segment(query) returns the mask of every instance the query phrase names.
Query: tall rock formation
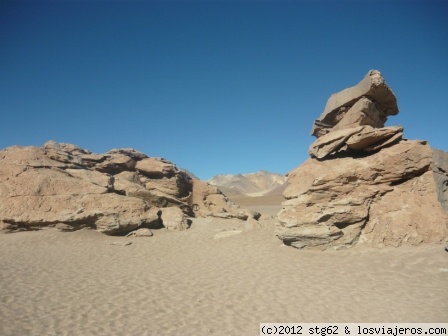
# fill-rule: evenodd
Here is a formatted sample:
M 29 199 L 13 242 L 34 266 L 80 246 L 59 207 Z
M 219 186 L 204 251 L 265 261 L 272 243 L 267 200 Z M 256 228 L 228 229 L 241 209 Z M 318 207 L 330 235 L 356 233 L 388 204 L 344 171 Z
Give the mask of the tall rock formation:
M 65 144 L 49 141 L 42 147 L 24 147 L 14 146 L 0 151 L 0 230 L 9 232 L 25 230 L 34 230 L 46 227 L 56 227 L 62 230 L 74 230 L 84 227 L 94 228 L 106 234 L 117 234 L 126 233 L 139 228 L 152 228 L 165 227 L 171 230 L 185 230 L 188 226 L 188 216 L 204 216 L 229 217 L 245 219 L 252 217 L 257 218 L 259 214 L 242 209 L 230 202 L 217 188 L 210 186 L 205 182 L 193 179 L 186 173 L 180 170 L 171 162 L 161 158 L 150 157 L 132 149 L 115 149 L 103 154 L 96 154 L 71 144 Z
M 284 195 L 287 200 L 283 203 L 284 209 L 278 214 L 277 235 L 286 244 L 297 248 L 328 249 L 347 248 L 357 244 L 379 247 L 387 246 L 416 245 L 423 243 L 442 243 L 448 235 L 447 192 L 448 176 L 447 153 L 432 150 L 424 141 L 410 141 L 403 138 L 403 126 L 383 127 L 387 117 L 398 113 L 396 98 L 378 71 L 372 69 L 358 85 L 332 95 L 329 99 L 323 113 L 315 122 L 311 133 L 318 138 L 309 148 L 310 159 L 290 173 Z

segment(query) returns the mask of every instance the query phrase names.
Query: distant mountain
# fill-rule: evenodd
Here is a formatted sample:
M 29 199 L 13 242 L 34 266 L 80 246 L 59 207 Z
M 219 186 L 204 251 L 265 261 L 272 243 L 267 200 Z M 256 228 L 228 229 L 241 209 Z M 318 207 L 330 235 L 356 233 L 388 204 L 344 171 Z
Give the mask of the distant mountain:
M 269 193 L 274 190 L 280 189 L 287 179 L 286 175 L 268 172 L 263 170 L 255 173 L 243 174 L 235 174 L 237 175 L 229 174 L 217 175 L 208 181 L 210 184 L 218 186 L 225 193 L 230 192 L 236 195 L 261 196 Z

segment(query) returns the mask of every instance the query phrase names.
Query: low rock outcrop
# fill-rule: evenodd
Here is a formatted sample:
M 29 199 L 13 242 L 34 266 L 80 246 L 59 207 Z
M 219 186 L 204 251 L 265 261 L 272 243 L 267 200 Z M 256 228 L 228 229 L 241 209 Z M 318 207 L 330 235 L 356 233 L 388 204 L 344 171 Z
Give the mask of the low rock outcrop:
M 311 131 L 318 138 L 310 147 L 310 159 L 290 173 L 284 195 L 287 200 L 283 203 L 284 208 L 278 215 L 277 235 L 286 244 L 298 248 L 326 249 L 331 248 L 337 249 L 350 247 L 356 244 L 364 244 L 375 247 L 409 245 L 417 245 L 423 243 L 442 243 L 448 235 L 448 216 L 446 211 L 448 207 L 448 153 L 433 150 L 423 141 L 410 141 L 403 139 L 403 128 L 399 126 L 393 127 L 383 127 L 387 116 L 398 113 L 395 97 L 378 71 L 372 69 L 359 85 L 331 96 L 323 113 Z
M 257 213 L 246 211 L 233 204 L 216 188 L 210 186 L 204 182 L 194 180 L 186 173 L 180 170 L 172 163 L 164 159 L 150 157 L 133 149 L 115 149 L 103 154 L 96 154 L 71 144 L 65 144 L 49 141 L 42 147 L 10 147 L 0 151 L 0 230 L 9 232 L 38 229 L 45 227 L 56 227 L 66 232 L 84 227 L 92 227 L 106 234 L 122 234 L 141 228 L 151 229 L 165 227 L 170 230 L 185 230 L 189 227 L 188 216 L 210 216 L 240 218 L 249 218 L 258 217 Z

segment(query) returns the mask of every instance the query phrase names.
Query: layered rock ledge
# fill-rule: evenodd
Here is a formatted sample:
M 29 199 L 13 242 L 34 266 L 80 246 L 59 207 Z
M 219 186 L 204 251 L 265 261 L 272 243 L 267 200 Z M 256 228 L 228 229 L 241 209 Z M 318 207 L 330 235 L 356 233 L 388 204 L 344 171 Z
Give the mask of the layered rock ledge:
M 234 204 L 215 187 L 209 185 L 205 182 L 192 178 L 169 161 L 162 158 L 150 157 L 133 149 L 115 149 L 103 154 L 96 154 L 71 144 L 66 144 L 49 141 L 42 147 L 25 147 L 13 146 L 0 151 L 0 230 L 7 232 L 40 229 L 46 227 L 56 227 L 65 231 L 70 231 L 85 227 L 90 227 L 106 234 L 123 234 L 141 228 L 158 228 L 165 227 L 171 230 L 186 230 L 189 226 L 189 217 L 204 217 L 209 216 L 246 219 L 259 217 L 258 213 L 245 210 Z
M 403 138 L 403 126 L 383 127 L 387 116 L 398 113 L 395 96 L 378 71 L 372 69 L 358 85 L 331 96 L 324 111 L 311 132 L 319 138 L 310 146 L 310 159 L 290 173 L 284 195 L 287 200 L 283 203 L 284 209 L 278 214 L 277 235 L 285 244 L 298 248 L 308 248 L 321 250 L 346 248 L 359 244 L 376 247 L 410 245 L 425 243 L 443 243 L 448 236 L 448 153 L 431 149 L 425 141 L 410 141 Z M 326 127 L 320 126 L 319 121 L 326 121 Z

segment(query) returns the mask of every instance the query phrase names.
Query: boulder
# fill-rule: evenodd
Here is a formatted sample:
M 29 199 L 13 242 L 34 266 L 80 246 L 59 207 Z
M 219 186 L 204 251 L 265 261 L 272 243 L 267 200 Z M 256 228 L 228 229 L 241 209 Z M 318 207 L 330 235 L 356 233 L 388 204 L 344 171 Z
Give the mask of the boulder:
M 382 128 L 374 128 L 370 126 L 365 126 L 361 131 L 349 137 L 346 142 L 349 149 L 359 150 L 367 148 L 372 148 L 372 146 L 381 142 L 384 145 L 381 148 L 385 147 L 385 144 L 389 144 L 391 143 L 386 141 L 394 137 L 394 140 L 401 140 L 403 132 L 403 127 L 397 126 L 388 127 Z M 379 149 L 378 147 L 375 148 Z
M 370 70 L 364 78 L 356 85 L 334 94 L 330 96 L 325 107 L 324 111 L 315 122 L 312 129 L 311 134 L 319 137 L 325 134 L 339 122 L 351 107 L 355 105 L 361 98 L 365 97 L 374 102 L 378 111 L 378 116 L 374 116 L 383 123 L 387 120 L 387 116 L 395 115 L 399 112 L 395 95 L 386 83 L 380 72 L 376 70 Z
M 423 243 L 440 244 L 445 242 L 445 238 L 448 234 L 448 216 L 437 200 L 436 193 L 436 186 L 433 175 L 433 172 L 429 170 L 422 175 L 406 180 L 402 183 L 393 186 L 393 190 L 384 194 L 380 199 L 372 201 L 369 213 L 369 219 L 366 224 L 359 239 L 361 243 L 371 246 L 376 246 L 380 247 L 389 246 L 397 247 L 403 245 L 419 245 Z
M 71 231 L 86 227 L 93 228 L 106 234 L 122 234 L 141 228 L 157 229 L 165 226 L 171 230 L 185 230 L 188 226 L 187 216 L 194 216 L 193 207 L 193 182 L 190 176 L 165 159 L 151 158 L 133 149 L 115 149 L 105 154 L 96 154 L 71 144 L 62 144 L 50 141 L 42 147 L 24 147 L 16 146 L 0 150 L 0 230 L 6 232 L 29 230 L 36 230 L 47 227 L 55 227 L 62 231 Z M 205 187 L 196 192 L 202 195 L 203 201 L 199 202 L 204 210 L 197 213 L 203 215 L 214 214 L 210 209 L 218 209 L 238 218 L 248 218 L 250 213 L 243 214 L 244 210 L 237 207 L 216 189 Z
M 135 168 L 143 175 L 149 178 L 154 178 L 154 179 L 166 177 L 172 177 L 178 170 L 174 164 L 162 158 L 145 158 L 137 163 Z
M 310 146 L 309 153 L 311 157 L 315 157 L 319 159 L 325 158 L 325 157 L 342 149 L 345 145 L 348 139 L 354 134 L 362 132 L 365 126 L 358 126 L 360 127 L 344 129 L 330 132 L 320 137 Z
M 52 227 L 61 223 L 71 226 L 75 229 L 90 227 L 106 234 L 116 234 L 128 232 L 141 226 L 149 225 L 158 220 L 157 216 L 150 212 L 147 204 L 141 199 L 121 196 L 109 193 L 107 194 L 61 195 L 43 196 L 22 196 L 1 198 L 0 209 L 1 222 L 8 224 L 7 231 L 35 230 L 48 226 Z
M 182 210 L 176 207 L 169 207 L 161 209 L 161 224 L 169 230 L 174 231 L 183 231 L 189 228 L 189 224 L 188 220 L 186 216 Z
M 151 230 L 147 228 L 142 228 L 129 232 L 130 233 L 126 234 L 126 237 L 149 237 L 153 236 L 153 234 Z
M 437 189 L 437 197 L 443 208 L 448 212 L 448 153 L 437 149 L 433 149 L 433 165 L 432 169 L 433 171 Z
M 374 128 L 368 125 L 351 128 L 348 128 L 332 131 L 320 137 L 311 144 L 309 151 L 310 156 L 315 158 L 322 159 L 332 154 L 349 151 L 374 151 L 389 146 L 398 142 L 402 139 L 403 131 L 403 127 L 399 126 L 386 127 L 382 128 Z
M 132 158 L 126 155 L 120 154 L 113 154 L 105 156 L 105 160 L 95 165 L 95 169 L 101 172 L 110 174 L 112 175 L 117 174 L 123 171 L 133 171 L 136 166 L 136 161 Z
M 201 217 L 206 217 L 210 216 L 222 218 L 237 218 L 245 220 L 249 218 L 259 219 L 261 215 L 257 212 L 244 209 L 233 203 L 216 187 L 204 181 L 193 179 L 193 192 L 189 198 L 189 202 L 196 216 Z
M 371 126 L 375 128 L 383 128 L 386 119 L 380 110 L 378 110 L 377 105 L 373 101 L 366 97 L 362 97 L 350 108 L 343 115 L 341 111 L 340 121 L 332 127 L 332 131 L 337 130 L 349 128 L 353 128 L 359 126 L 367 125 Z
M 433 162 L 432 151 L 428 145 L 420 141 L 403 141 L 390 147 L 384 148 L 378 152 L 362 157 L 347 156 L 324 160 L 310 159 L 290 173 L 284 195 L 287 200 L 283 203 L 284 209 L 278 214 L 277 235 L 286 244 L 297 248 L 332 249 L 347 248 L 359 243 L 377 247 L 388 246 L 413 245 L 424 243 L 441 243 L 447 235 L 448 217 L 437 200 L 436 193 L 436 185 L 431 167 Z
M 118 154 L 127 156 L 135 160 L 135 161 L 139 161 L 143 159 L 148 158 L 149 157 L 145 154 L 132 148 L 120 148 L 116 149 L 112 149 L 105 154 L 109 155 L 113 155 Z

